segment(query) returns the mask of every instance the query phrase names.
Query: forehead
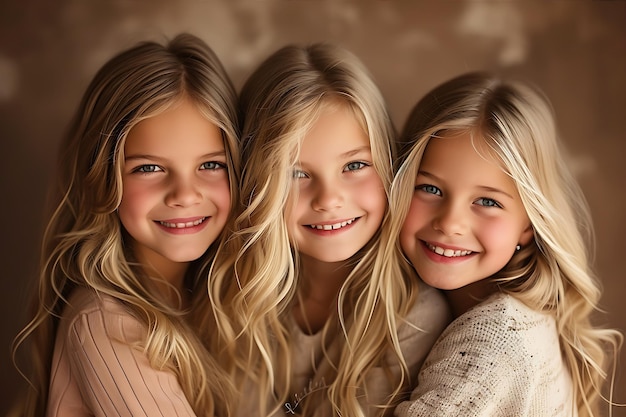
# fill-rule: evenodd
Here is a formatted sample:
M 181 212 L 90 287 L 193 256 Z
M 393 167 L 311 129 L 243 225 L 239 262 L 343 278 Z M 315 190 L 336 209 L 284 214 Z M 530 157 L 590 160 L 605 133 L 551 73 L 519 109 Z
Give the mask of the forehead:
M 496 153 L 482 137 L 468 132 L 444 133 L 430 139 L 426 147 L 420 166 L 420 171 L 426 171 L 435 175 L 445 175 L 463 183 L 492 180 L 496 180 L 500 182 L 508 182 L 513 187 L 513 181 L 507 174 L 503 163 Z
M 357 149 L 365 148 L 369 149 L 370 145 L 370 140 L 351 107 L 344 103 L 336 102 L 321 108 L 318 116 L 304 137 L 301 145 L 300 154 L 300 159 L 305 159 L 310 156 L 321 156 L 325 155 L 329 156 L 341 154 Z
M 165 152 L 185 146 L 197 147 L 199 151 L 209 147 L 223 148 L 223 142 L 220 129 L 204 115 L 197 105 L 188 99 L 182 101 L 140 121 L 129 130 L 124 147 L 127 153 L 133 151 L 139 151 L 143 148 L 148 148 Z

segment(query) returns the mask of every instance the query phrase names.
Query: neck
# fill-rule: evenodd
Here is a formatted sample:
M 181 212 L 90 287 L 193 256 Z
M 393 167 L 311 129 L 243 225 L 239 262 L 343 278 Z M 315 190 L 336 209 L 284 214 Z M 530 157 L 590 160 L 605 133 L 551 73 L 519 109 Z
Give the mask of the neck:
M 444 292 L 452 310 L 453 317 L 457 318 L 466 312 L 471 308 L 480 303 L 497 291 L 497 287 L 488 279 L 484 279 L 454 290 L 448 290 Z
M 294 317 L 301 329 L 314 333 L 322 328 L 336 307 L 337 296 L 341 287 L 352 269 L 351 265 L 348 261 L 333 263 L 322 262 L 302 254 L 300 260 L 300 301 L 293 309 Z
M 174 262 L 169 262 L 159 265 L 151 265 L 145 269 L 149 277 L 152 277 L 154 284 L 157 289 L 165 298 L 170 306 L 183 309 L 188 303 L 187 291 L 185 291 L 184 285 L 185 275 L 189 265 L 187 262 L 178 263 Z

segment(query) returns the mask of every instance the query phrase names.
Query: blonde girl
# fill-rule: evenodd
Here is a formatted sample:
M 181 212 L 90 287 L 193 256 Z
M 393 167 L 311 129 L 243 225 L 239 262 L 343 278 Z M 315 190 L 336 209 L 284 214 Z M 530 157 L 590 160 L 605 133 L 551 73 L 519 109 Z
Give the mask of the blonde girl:
M 404 222 L 395 224 L 403 250 L 424 282 L 445 291 L 455 318 L 436 343 L 425 362 L 410 400 L 397 407 L 396 416 L 598 416 L 602 384 L 606 376 L 607 346 L 616 349 L 622 338 L 616 331 L 597 328 L 590 322 L 601 295 L 598 283 L 591 270 L 590 249 L 591 221 L 584 197 L 568 171 L 560 151 L 552 109 L 541 93 L 523 83 L 504 81 L 490 74 L 470 73 L 443 83 L 420 100 L 410 115 L 403 132 L 400 165 L 392 190 L 392 203 L 404 209 Z
M 243 210 L 237 221 L 237 232 L 232 243 L 239 253 L 214 270 L 212 298 L 223 338 L 221 343 L 222 361 L 235 375 L 243 375 L 237 382 L 243 393 L 238 403 L 238 415 L 345 415 L 354 417 L 389 413 L 398 401 L 405 397 L 427 351 L 447 322 L 448 312 L 440 294 L 419 282 L 408 268 L 403 272 L 399 256 L 394 251 L 388 227 L 391 216 L 387 196 L 391 184 L 394 134 L 382 96 L 361 62 L 347 50 L 328 44 L 315 44 L 307 47 L 287 46 L 274 53 L 256 69 L 244 85 L 240 97 L 243 120 L 243 169 L 241 187 Z M 383 273 L 383 265 L 390 266 L 390 272 Z
M 201 341 L 196 323 L 190 320 L 188 312 L 208 303 L 206 277 L 230 215 L 231 198 L 237 200 L 238 164 L 238 128 L 235 90 L 217 57 L 203 41 L 189 34 L 181 34 L 165 45 L 146 41 L 116 55 L 98 71 L 85 93 L 60 154 L 59 199 L 45 232 L 42 264 L 34 318 L 16 339 L 18 347 L 32 340 L 32 383 L 20 416 L 158 416 L 227 415 L 233 389 Z

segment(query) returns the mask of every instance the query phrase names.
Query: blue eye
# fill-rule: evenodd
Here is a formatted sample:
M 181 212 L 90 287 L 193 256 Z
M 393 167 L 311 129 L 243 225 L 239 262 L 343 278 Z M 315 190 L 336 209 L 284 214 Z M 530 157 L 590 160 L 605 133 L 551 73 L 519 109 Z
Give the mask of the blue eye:
M 133 170 L 133 172 L 148 173 L 157 172 L 163 170 L 157 165 L 150 165 L 146 164 L 148 165 L 143 165 L 139 166 Z
M 355 162 L 351 162 L 346 165 L 343 171 L 345 172 L 356 171 L 364 168 L 371 165 L 361 161 L 353 161 Z
M 433 185 L 427 184 L 423 184 L 425 185 L 419 185 L 415 187 L 415 191 L 416 190 L 422 191 L 426 193 L 435 195 L 440 196 L 442 195 L 442 191 L 437 187 Z
M 222 169 L 226 168 L 226 165 L 222 163 L 213 161 L 208 161 L 210 162 L 204 162 L 200 167 L 201 170 L 215 170 Z
M 502 208 L 502 205 L 495 200 L 490 198 L 479 198 L 475 203 L 481 206 L 488 207 L 495 207 Z

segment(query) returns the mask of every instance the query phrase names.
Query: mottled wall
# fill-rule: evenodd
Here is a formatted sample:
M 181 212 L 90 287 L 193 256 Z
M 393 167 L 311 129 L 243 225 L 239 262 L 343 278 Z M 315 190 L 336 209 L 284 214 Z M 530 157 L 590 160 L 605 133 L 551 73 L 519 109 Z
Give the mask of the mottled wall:
M 52 2 L 29 0 L 12 2 L 0 0 L 0 140 L 3 160 L 0 166 L 1 219 L 3 226 L 0 290 L 0 413 L 15 393 L 20 379 L 12 367 L 9 354 L 9 342 L 26 320 L 25 309 L 28 289 L 36 273 L 44 200 L 52 175 L 57 144 L 85 87 L 97 69 L 116 52 L 146 38 L 159 39 L 187 30 L 204 38 L 216 50 L 239 88 L 256 63 L 285 43 L 326 40 L 340 43 L 361 57 L 374 74 L 389 103 L 396 124 L 400 126 L 414 102 L 437 83 L 466 70 L 493 69 L 534 82 L 546 91 L 556 108 L 560 129 L 570 151 L 571 163 L 590 202 L 596 223 L 598 239 L 597 268 L 606 286 L 602 306 L 609 313 L 601 319 L 620 329 L 626 328 L 622 256 L 626 220 L 624 119 L 626 112 L 626 1 L 566 1 L 361 1 L 321 0 L 177 1 L 153 0 L 149 2 L 60 0 Z M 626 402 L 626 354 L 618 368 L 617 401 Z M 626 416 L 626 407 L 615 411 L 614 416 Z

